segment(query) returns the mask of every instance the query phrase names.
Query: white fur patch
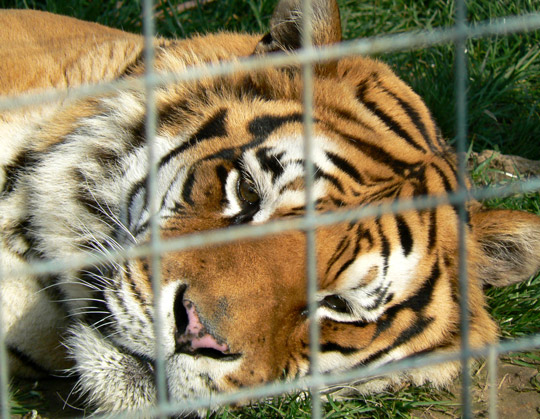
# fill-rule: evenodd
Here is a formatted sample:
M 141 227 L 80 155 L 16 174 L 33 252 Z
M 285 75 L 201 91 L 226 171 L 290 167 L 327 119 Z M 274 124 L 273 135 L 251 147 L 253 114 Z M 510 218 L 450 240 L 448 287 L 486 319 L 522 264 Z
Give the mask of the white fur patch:
M 276 178 L 272 178 L 272 173 L 263 167 L 256 155 L 257 149 L 245 151 L 241 159 L 241 167 L 253 182 L 254 187 L 260 198 L 259 211 L 253 216 L 252 223 L 259 224 L 268 221 L 278 209 L 298 207 L 305 205 L 305 190 L 286 189 L 286 186 L 297 180 L 303 181 L 305 174 L 305 170 L 302 162 L 304 158 L 304 148 L 303 139 L 301 135 L 273 139 L 264 146 L 270 146 L 269 156 L 275 157 L 275 163 L 281 166 L 283 172 Z M 237 194 L 237 184 L 242 174 L 233 169 L 227 178 L 226 185 L 226 192 L 227 204 L 222 213 L 225 217 L 232 217 L 241 213 L 243 207 Z M 336 169 L 325 156 L 325 151 L 330 150 L 334 147 L 325 137 L 317 136 L 313 139 L 314 148 L 313 153 L 313 163 L 326 172 L 333 173 Z M 325 181 L 321 179 L 315 182 L 313 190 L 314 199 L 323 197 L 327 190 Z
M 405 257 L 400 246 L 391 250 L 385 276 L 384 271 L 384 259 L 379 252 L 372 252 L 358 257 L 341 276 L 337 294 L 346 300 L 353 314 L 339 313 L 329 308 L 323 306 L 318 309 L 318 317 L 326 317 L 338 321 L 354 321 L 361 320 L 374 322 L 385 312 L 384 298 L 392 293 L 399 298 L 408 294 L 408 289 L 414 277 L 420 256 L 414 252 Z M 369 283 L 365 284 L 364 276 L 375 269 L 378 275 L 374 278 L 369 278 Z M 333 292 L 320 292 L 318 299 L 322 300 Z

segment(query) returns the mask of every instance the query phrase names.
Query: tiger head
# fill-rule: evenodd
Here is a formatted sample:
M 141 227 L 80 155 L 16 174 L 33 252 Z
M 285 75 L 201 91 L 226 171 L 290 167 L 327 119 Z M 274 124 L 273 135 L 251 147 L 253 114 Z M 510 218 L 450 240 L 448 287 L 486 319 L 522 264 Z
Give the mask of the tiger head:
M 77 317 L 66 344 L 75 363 L 82 391 L 102 410 L 135 408 L 155 402 L 154 361 L 156 356 L 155 301 L 160 311 L 160 329 L 168 395 L 177 401 L 305 375 L 310 371 L 305 232 L 299 229 L 290 231 L 276 230 L 269 235 L 164 252 L 159 258 L 142 257 L 83 271 L 63 283 L 74 313 L 90 304 L 94 311 Z M 164 241 L 211 230 L 297 219 L 306 213 L 302 77 L 300 67 L 286 66 L 171 84 L 155 89 L 157 116 L 155 147 L 157 166 L 156 206 L 158 234 Z M 459 208 L 448 203 L 436 207 L 393 213 L 383 211 L 371 217 L 321 223 L 314 228 L 317 284 L 317 318 L 320 328 L 320 369 L 322 373 L 343 371 L 365 365 L 382 364 L 421 353 L 456 350 L 460 346 L 458 266 Z M 458 189 L 456 154 L 444 143 L 425 104 L 388 66 L 367 57 L 351 57 L 314 65 L 313 148 L 315 210 L 319 214 L 351 210 L 424 196 L 443 196 Z M 147 184 L 147 144 L 145 132 L 145 94 L 129 89 L 79 102 L 84 109 L 70 114 L 71 130 L 64 130 L 64 138 L 35 170 L 50 183 L 33 185 L 43 209 L 36 209 L 33 218 L 41 220 L 42 247 L 52 256 L 64 256 L 90 248 L 103 253 L 148 242 L 152 226 Z M 486 284 L 505 285 L 528 278 L 540 268 L 540 218 L 523 212 L 483 209 L 479 203 L 470 200 L 465 207 L 471 346 L 478 347 L 496 340 L 497 327 L 486 311 L 482 287 Z M 276 8 L 269 33 L 263 36 L 228 34 L 207 35 L 180 41 L 156 40 L 156 71 L 181 72 L 193 65 L 215 63 L 279 51 L 293 54 L 301 45 L 301 2 L 282 0 Z M 313 41 L 316 47 L 341 41 L 339 12 L 334 1 L 314 0 Z M 406 377 L 416 383 L 445 384 L 458 372 L 458 365 L 446 364 L 390 377 L 395 382 Z M 158 272 L 161 289 L 156 299 L 151 278 Z M 137 63 L 129 71 L 130 77 L 142 74 L 143 66 Z M 61 209 L 49 210 L 60 199 L 69 203 Z M 50 177 L 63 180 L 51 186 Z

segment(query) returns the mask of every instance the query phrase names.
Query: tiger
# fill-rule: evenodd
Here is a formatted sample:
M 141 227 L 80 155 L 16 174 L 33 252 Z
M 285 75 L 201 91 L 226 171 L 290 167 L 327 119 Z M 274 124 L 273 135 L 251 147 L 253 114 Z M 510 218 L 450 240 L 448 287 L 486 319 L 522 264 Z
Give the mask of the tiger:
M 152 89 L 156 112 L 155 139 L 148 135 L 146 91 L 135 81 L 145 74 L 145 46 L 143 37 L 68 17 L 30 10 L 0 11 L 0 88 L 3 98 L 56 89 L 72 90 L 90 84 L 123 81 L 125 85 L 85 96 L 66 95 L 2 111 L 0 118 L 1 154 L 0 209 L 2 325 L 11 375 L 26 377 L 67 373 L 78 377 L 77 390 L 96 412 L 133 411 L 157 403 L 156 354 L 161 349 L 167 397 L 175 403 L 282 380 L 296 380 L 311 373 L 309 323 L 316 320 L 320 332 L 318 374 L 337 373 L 365 366 L 378 366 L 428 353 L 449 353 L 460 349 L 459 206 L 445 200 L 441 205 L 315 225 L 316 311 L 310 318 L 307 295 L 307 236 L 303 228 L 275 231 L 268 235 L 166 251 L 157 258 L 141 253 L 109 260 L 104 257 L 150 245 L 154 227 L 159 240 L 167 242 L 200 233 L 298 219 L 306 214 L 303 81 L 301 65 L 281 65 L 213 76 L 202 72 L 199 80 L 171 80 Z M 337 213 L 419 197 L 448 195 L 459 191 L 457 153 L 446 143 L 423 100 L 384 63 L 368 56 L 347 56 L 313 65 L 312 161 L 315 170 L 312 192 L 316 214 Z M 470 346 L 475 349 L 497 341 L 498 327 L 486 309 L 485 286 L 505 286 L 526 279 L 540 270 L 540 216 L 515 210 L 487 209 L 471 197 L 465 204 L 464 234 L 469 305 Z M 301 0 L 279 0 L 266 34 L 221 33 L 194 36 L 188 39 L 153 39 L 155 73 L 181 75 L 198 66 L 218 65 L 274 54 L 295 55 L 303 43 Z M 393 373 L 358 384 L 358 392 L 378 392 L 399 384 L 446 386 L 461 370 L 457 361 Z M 340 14 L 335 0 L 313 0 L 312 43 L 317 49 L 342 41 Z M 83 259 L 95 255 L 103 258 L 84 266 L 51 272 L 28 269 L 31 264 Z M 155 163 L 154 199 L 149 198 L 149 149 L 152 145 Z M 155 336 L 159 316 L 161 339 Z M 160 282 L 157 294 L 152 280 Z

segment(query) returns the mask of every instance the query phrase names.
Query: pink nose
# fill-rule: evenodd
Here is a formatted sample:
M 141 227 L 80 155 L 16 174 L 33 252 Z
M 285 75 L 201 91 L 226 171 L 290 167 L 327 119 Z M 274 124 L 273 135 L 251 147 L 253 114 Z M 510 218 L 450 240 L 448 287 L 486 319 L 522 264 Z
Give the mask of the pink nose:
M 176 336 L 177 352 L 191 353 L 195 353 L 200 349 L 211 349 L 223 353 L 227 352 L 229 348 L 228 348 L 227 344 L 218 342 L 218 340 L 208 332 L 207 328 L 202 323 L 192 302 L 188 300 L 182 301 L 187 315 L 187 325 L 183 331 L 179 326 Z

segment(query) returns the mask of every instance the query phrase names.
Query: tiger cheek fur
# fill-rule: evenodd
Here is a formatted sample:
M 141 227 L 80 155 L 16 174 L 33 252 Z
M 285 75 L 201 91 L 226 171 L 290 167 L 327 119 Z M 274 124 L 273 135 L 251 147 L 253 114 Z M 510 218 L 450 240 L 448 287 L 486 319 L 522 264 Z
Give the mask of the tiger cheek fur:
M 156 306 L 161 310 L 163 351 L 168 394 L 174 402 L 277 380 L 301 377 L 309 372 L 309 318 L 307 314 L 306 239 L 303 231 L 287 231 L 267 236 L 166 252 L 160 256 L 161 299 L 153 296 L 151 258 L 135 258 L 48 276 L 9 276 L 1 278 L 4 323 L 12 373 L 49 372 L 68 367 L 80 377 L 80 391 L 100 411 L 134 409 L 155 403 Z M 151 225 L 148 195 L 148 145 L 145 136 L 145 96 L 135 88 L 84 99 L 50 104 L 0 115 L 0 136 L 7 144 L 2 159 L 0 214 L 2 271 L 25 269 L 31 262 L 96 253 L 103 255 L 149 242 Z M 302 76 L 298 66 L 250 71 L 157 87 L 155 93 L 158 118 L 154 143 L 157 163 L 156 216 L 160 238 L 167 241 L 199 232 L 301 217 L 305 212 Z M 318 287 L 316 317 L 321 329 L 320 370 L 325 373 L 390 362 L 425 352 L 456 350 L 460 347 L 458 273 L 458 218 L 455 206 L 447 204 L 434 208 L 418 209 L 318 227 L 315 232 Z M 428 195 L 439 196 L 457 191 L 456 156 L 441 137 L 428 110 L 420 98 L 383 63 L 364 57 L 351 57 L 314 66 L 313 156 L 315 175 L 313 192 L 317 212 L 341 211 Z M 42 43 L 39 63 L 28 63 L 22 52 L 3 73 L 2 94 L 23 93 L 47 87 L 76 87 L 81 84 L 143 75 L 141 37 L 62 17 L 34 12 L 1 11 L 0 37 L 25 42 L 61 28 L 68 39 L 81 39 L 80 44 L 59 43 L 56 36 Z M 484 285 L 506 285 L 526 279 L 540 268 L 540 218 L 524 212 L 487 210 L 472 200 L 467 203 L 466 237 L 472 346 L 478 347 L 497 340 L 497 327 L 485 309 Z M 268 35 L 216 34 L 181 40 L 156 39 L 156 71 L 181 72 L 189 67 L 282 51 L 293 54 L 300 45 L 301 1 L 281 0 L 275 10 Z M 358 392 L 378 391 L 405 381 L 446 385 L 458 372 L 458 365 L 449 363 L 369 381 L 355 387 Z M 335 1 L 314 0 L 314 46 L 331 45 L 341 40 L 339 12 Z M 17 68 L 35 68 L 40 77 L 28 78 Z M 52 59 L 63 69 L 46 74 Z M 69 59 L 64 62 L 55 58 L 59 50 Z M 43 343 L 36 351 L 35 339 Z

